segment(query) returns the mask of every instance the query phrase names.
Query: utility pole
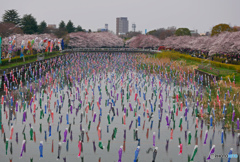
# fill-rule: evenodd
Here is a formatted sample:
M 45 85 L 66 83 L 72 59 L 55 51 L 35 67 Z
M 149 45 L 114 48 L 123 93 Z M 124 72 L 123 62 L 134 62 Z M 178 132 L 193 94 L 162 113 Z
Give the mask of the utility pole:
M 1 50 L 2 44 L 2 38 L 0 36 L 0 64 L 2 64 L 1 58 L 2 54 Z

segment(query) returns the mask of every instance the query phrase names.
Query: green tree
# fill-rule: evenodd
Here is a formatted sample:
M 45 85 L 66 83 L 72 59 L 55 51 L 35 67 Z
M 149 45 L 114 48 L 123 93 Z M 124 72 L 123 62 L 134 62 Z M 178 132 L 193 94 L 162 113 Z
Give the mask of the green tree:
M 92 32 L 90 28 L 88 31 L 88 33 L 91 33 Z
M 127 33 L 126 32 L 125 39 L 126 40 L 133 38 L 131 37 L 137 36 L 143 33 L 140 32 L 142 31 L 137 31 L 133 32 L 135 31 L 131 31 Z
M 59 24 L 59 28 L 56 30 L 54 34 L 59 38 L 61 38 L 66 37 L 67 33 L 68 33 L 66 27 L 65 22 L 62 20 Z
M 45 32 L 47 28 L 47 25 L 45 21 L 42 21 L 38 27 L 38 33 L 41 34 Z
M 59 25 L 59 29 L 65 29 L 66 27 L 65 22 L 62 20 Z
M 171 27 L 169 27 L 165 29 L 166 28 L 161 28 L 150 31 L 146 34 L 151 35 L 152 35 L 160 39 L 160 40 L 164 40 L 166 38 L 174 35 L 176 30 L 177 29 L 173 26 Z
M 189 29 L 187 28 L 178 28 L 175 33 L 176 36 L 180 36 L 187 35 L 191 36 L 191 33 Z
M 83 31 L 84 31 L 80 25 L 78 25 L 75 30 L 76 32 Z
M 65 37 L 68 33 L 67 33 L 66 29 L 59 29 L 54 32 L 54 33 L 57 38 L 61 38 Z
M 152 30 L 146 33 L 149 35 L 152 35 L 157 36 L 155 35 L 157 31 L 155 28 L 154 30 Z
M 227 24 L 219 24 L 217 25 L 212 28 L 211 35 L 212 36 L 220 34 L 221 32 L 228 31 L 230 32 L 234 30 Z
M 37 32 L 38 32 L 38 28 L 36 19 L 30 14 L 29 15 L 27 14 L 25 15 L 24 15 L 21 21 L 21 25 L 22 29 L 25 34 L 33 34 Z
M 71 20 L 69 20 L 66 26 L 66 28 L 69 34 L 70 33 L 71 33 L 75 31 L 75 29 L 73 23 L 72 24 Z
M 20 20 L 19 15 L 17 11 L 18 10 L 11 9 L 13 10 L 5 10 L 5 13 L 4 13 L 2 18 L 3 22 L 7 22 L 14 23 L 16 25 L 20 23 Z

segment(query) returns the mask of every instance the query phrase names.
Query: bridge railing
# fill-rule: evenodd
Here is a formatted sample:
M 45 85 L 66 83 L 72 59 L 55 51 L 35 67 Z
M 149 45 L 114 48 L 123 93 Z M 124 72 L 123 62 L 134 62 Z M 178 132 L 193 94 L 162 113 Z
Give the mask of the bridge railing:
M 136 52 L 151 53 L 155 53 L 160 51 L 158 51 L 149 49 L 145 49 L 131 48 L 73 48 L 69 49 L 66 49 L 62 51 L 65 52 Z

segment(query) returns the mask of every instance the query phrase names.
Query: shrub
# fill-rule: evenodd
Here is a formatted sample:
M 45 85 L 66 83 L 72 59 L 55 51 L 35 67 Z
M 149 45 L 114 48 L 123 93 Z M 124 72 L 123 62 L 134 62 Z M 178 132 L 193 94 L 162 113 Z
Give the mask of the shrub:
M 179 55 L 178 56 L 175 52 L 165 51 L 164 52 L 156 54 L 156 58 L 169 58 L 173 60 L 176 60 L 180 58 Z
M 203 59 L 195 57 L 193 57 L 190 55 L 182 54 L 178 52 L 172 51 L 164 51 L 161 53 L 156 54 L 156 58 L 169 58 L 175 60 L 179 59 L 180 58 L 191 60 L 199 62 L 202 62 Z M 240 62 L 234 61 L 230 61 L 233 63 L 238 64 L 236 65 L 223 63 L 216 61 L 215 61 L 215 57 L 214 60 L 214 61 L 210 61 L 211 65 L 213 65 L 217 67 L 228 68 L 226 69 L 237 70 L 235 71 L 240 72 Z M 219 60 L 223 60 L 225 58 L 216 58 Z
M 2 61 L 2 62 L 1 66 L 13 63 L 14 62 L 23 62 L 23 58 L 20 58 L 20 56 L 16 56 L 12 58 L 11 57 L 11 62 L 9 63 L 8 61 L 10 60 L 8 58 L 0 60 Z M 27 55 L 23 56 L 25 57 L 25 60 L 32 59 L 37 59 L 37 55 L 39 54 L 34 54 L 36 55 Z M 60 52 L 56 51 L 53 51 L 55 52 L 48 53 L 44 53 L 46 57 L 47 56 L 51 56 L 56 54 Z
M 214 57 L 213 61 L 221 62 L 222 64 L 222 60 L 224 62 L 227 60 L 224 58 Z
M 239 65 L 240 65 L 240 61 L 230 61 L 232 60 L 228 61 L 230 64 Z
M 201 58 L 193 57 L 189 55 L 179 54 L 180 55 L 180 59 L 181 58 L 187 59 L 199 62 L 203 61 L 202 60 Z

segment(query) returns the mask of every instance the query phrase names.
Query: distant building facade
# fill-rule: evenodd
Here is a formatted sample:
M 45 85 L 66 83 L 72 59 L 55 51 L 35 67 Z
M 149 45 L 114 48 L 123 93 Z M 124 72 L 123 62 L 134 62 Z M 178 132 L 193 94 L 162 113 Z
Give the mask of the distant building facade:
M 206 32 L 205 34 L 206 36 L 210 36 L 212 34 L 210 32 Z
M 48 24 L 47 28 L 48 27 L 49 28 L 56 29 L 56 25 L 54 24 Z
M 198 30 L 190 30 L 191 34 L 198 34 Z
M 198 30 L 190 30 L 191 36 L 199 36 Z
M 108 31 L 108 24 L 105 24 L 105 30 Z
M 99 32 L 107 32 L 108 30 L 104 28 L 100 28 L 96 30 Z
M 127 33 L 128 31 L 128 21 L 127 17 L 118 17 L 120 18 L 116 18 L 116 34 L 119 35 L 123 35 Z
M 49 33 L 53 33 L 56 32 L 57 28 L 58 27 L 54 24 L 48 24 L 47 27 L 47 31 L 45 32 Z
M 98 27 L 97 32 L 108 32 L 108 23 L 107 25 L 106 23 L 104 28 L 99 28 Z

